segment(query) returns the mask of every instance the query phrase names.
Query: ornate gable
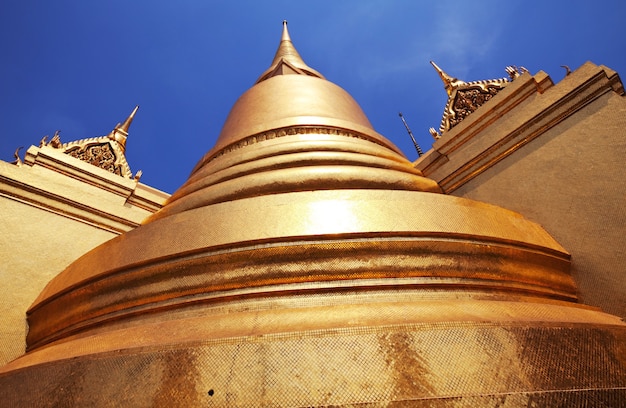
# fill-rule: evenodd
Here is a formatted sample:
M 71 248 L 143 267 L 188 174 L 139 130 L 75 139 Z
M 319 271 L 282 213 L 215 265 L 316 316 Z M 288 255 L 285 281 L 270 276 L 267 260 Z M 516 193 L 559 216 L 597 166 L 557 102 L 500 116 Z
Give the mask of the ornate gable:
M 132 178 L 132 173 L 128 164 L 125 158 L 124 152 L 116 141 L 108 139 L 108 137 L 104 136 L 67 143 L 62 146 L 64 153 L 83 161 L 101 168 L 115 174 L 128 178 Z
M 438 67 L 432 60 L 431 63 L 438 73 L 444 83 L 444 86 L 448 94 L 448 97 L 438 132 L 434 128 L 430 128 L 430 133 L 436 140 L 443 134 L 451 129 L 462 121 L 520 75 L 520 73 L 526 72 L 525 68 L 518 69 L 517 67 L 511 66 L 507 67 L 506 70 L 510 78 L 505 78 L 467 82 L 462 81 L 450 76 Z
M 117 125 L 108 135 L 104 136 L 83 139 L 62 144 L 58 130 L 49 142 L 46 135 L 40 142 L 40 147 L 49 146 L 60 150 L 64 153 L 95 166 L 103 169 L 117 175 L 127 178 L 134 178 L 125 156 L 125 145 L 128 134 L 128 130 L 131 123 L 138 108 L 136 106 L 130 116 L 122 123 Z

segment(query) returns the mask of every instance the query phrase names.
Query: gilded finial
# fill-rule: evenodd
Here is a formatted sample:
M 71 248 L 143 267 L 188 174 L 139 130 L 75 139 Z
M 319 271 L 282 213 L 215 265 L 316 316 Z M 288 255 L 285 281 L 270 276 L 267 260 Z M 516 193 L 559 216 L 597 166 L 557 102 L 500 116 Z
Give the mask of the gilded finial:
M 318 77 L 324 79 L 320 73 L 311 68 L 305 63 L 292 43 L 287 27 L 287 20 L 283 20 L 283 29 L 280 43 L 271 65 L 259 78 L 255 83 L 258 83 L 277 75 L 292 74 L 298 74 Z
M 287 27 L 288 23 L 287 20 L 283 20 L 283 29 L 281 41 L 291 41 L 288 31 Z
M 273 60 L 272 65 L 276 65 L 283 59 L 292 64 L 296 65 L 306 65 L 295 48 L 290 37 L 287 26 L 287 20 L 283 20 L 283 28 L 282 32 L 281 41 L 278 49 Z
M 136 105 L 132 112 L 126 119 L 123 123 L 118 123 L 110 134 L 108 135 L 109 139 L 114 140 L 119 144 L 123 152 L 125 152 L 125 146 L 130 126 L 139 107 L 140 106 Z
M 117 126 L 119 126 L 119 130 L 122 130 L 128 134 L 128 131 L 130 126 L 139 107 L 137 104 L 131 113 L 125 121 L 120 125 Z
M 456 78 L 450 76 L 444 71 L 434 62 L 430 61 L 431 64 L 435 69 L 444 83 L 444 86 L 448 95 L 451 95 L 455 87 L 465 84 L 465 82 L 461 81 Z

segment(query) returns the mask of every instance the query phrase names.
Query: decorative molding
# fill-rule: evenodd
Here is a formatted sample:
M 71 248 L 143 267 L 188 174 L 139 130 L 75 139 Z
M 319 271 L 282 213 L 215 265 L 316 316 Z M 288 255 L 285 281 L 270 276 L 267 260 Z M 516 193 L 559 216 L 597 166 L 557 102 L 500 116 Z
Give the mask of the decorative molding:
M 288 127 L 270 130 L 253 135 L 240 140 L 237 142 L 227 146 L 217 152 L 203 163 L 203 165 L 219 157 L 237 150 L 244 147 L 264 141 L 286 136 L 302 134 L 322 134 L 335 135 L 360 139 L 375 143 L 386 148 L 389 148 L 379 141 L 365 135 L 344 129 L 338 128 L 314 126 L 298 126 L 296 127 Z
M 81 160 L 77 160 L 59 149 L 45 144 L 43 147 L 30 146 L 25 155 L 24 164 L 19 167 L 8 163 L 0 162 L 0 196 L 32 206 L 118 234 L 139 226 L 143 219 L 161 208 L 165 200 L 169 195 L 125 177 L 120 177 L 111 172 Z M 100 199 L 93 199 L 95 193 Z
M 40 189 L 7 177 L 0 175 L 0 196 L 42 209 L 61 216 L 79 221 L 116 234 L 120 234 L 137 227 L 140 223 L 108 213 L 78 202 L 69 198 Z

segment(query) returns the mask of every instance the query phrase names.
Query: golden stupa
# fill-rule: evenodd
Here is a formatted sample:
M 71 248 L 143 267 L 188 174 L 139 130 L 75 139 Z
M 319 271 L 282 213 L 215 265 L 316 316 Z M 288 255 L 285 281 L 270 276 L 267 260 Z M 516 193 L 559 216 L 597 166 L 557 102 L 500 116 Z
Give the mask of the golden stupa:
M 438 183 L 423 176 L 388 139 L 377 133 L 352 97 L 304 63 L 294 47 L 284 24 L 282 39 L 272 64 L 235 104 L 213 149 L 200 160 L 186 183 L 142 226 L 111 240 L 81 257 L 50 282 L 28 311 L 27 353 L 1 369 L 0 386 L 6 406 L 218 406 L 222 407 L 395 406 L 623 406 L 626 395 L 626 326 L 619 318 L 578 303 L 568 253 L 542 227 L 507 209 L 440 193 Z

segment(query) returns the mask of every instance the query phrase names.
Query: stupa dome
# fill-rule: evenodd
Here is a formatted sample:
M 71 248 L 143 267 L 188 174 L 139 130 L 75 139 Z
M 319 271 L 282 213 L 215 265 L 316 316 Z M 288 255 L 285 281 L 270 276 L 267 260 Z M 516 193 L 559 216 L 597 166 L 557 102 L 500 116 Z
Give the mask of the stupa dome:
M 247 137 L 273 129 L 279 129 L 291 126 L 324 126 L 354 130 L 369 136 L 392 149 L 397 149 L 393 144 L 374 131 L 369 121 L 359 106 L 349 94 L 338 86 L 324 79 L 302 75 L 278 75 L 255 85 L 240 97 L 233 107 L 224 125 L 216 144 L 210 153 L 215 153 L 227 146 L 238 142 Z

